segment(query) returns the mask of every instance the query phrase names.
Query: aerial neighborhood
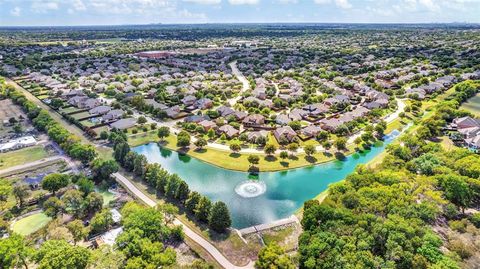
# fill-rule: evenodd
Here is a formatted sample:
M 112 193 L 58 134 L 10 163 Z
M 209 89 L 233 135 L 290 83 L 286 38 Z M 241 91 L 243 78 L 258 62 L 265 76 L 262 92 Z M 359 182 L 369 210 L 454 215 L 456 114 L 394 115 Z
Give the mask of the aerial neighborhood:
M 437 269 L 478 268 L 480 251 L 480 28 L 475 24 L 408 24 L 404 25 L 322 24 L 156 24 L 148 25 L 56 27 L 0 27 L 0 233 L 0 268 L 106 268 L 241 268 L 245 269 L 306 268 L 433 268 Z M 317 1 L 338 6 L 349 1 Z M 157 1 L 135 1 L 139 6 Z M 201 1 L 180 1 L 197 5 Z M 298 1 L 282 1 L 285 6 Z

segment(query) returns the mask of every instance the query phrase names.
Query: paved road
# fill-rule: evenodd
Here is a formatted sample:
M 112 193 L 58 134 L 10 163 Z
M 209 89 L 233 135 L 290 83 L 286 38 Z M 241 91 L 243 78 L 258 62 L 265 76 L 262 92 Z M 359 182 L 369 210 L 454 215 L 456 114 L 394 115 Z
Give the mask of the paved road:
M 236 66 L 237 62 L 238 61 L 235 61 L 229 64 L 232 70 L 232 72 L 236 77 L 242 84 L 242 90 L 237 97 L 234 98 L 229 100 L 229 102 L 232 107 L 242 98 L 242 94 L 250 89 L 250 84 L 249 82 Z
M 233 265 L 230 261 L 228 261 L 218 249 L 209 242 L 185 225 L 179 220 L 175 219 L 174 221 L 175 225 L 181 225 L 186 236 L 188 237 L 198 244 L 208 252 L 219 264 L 225 268 L 240 269 L 246 269 L 253 268 L 254 263 L 250 262 L 247 266 L 241 267 Z M 148 205 L 149 206 L 154 207 L 158 204 L 147 196 L 126 178 L 122 175 L 118 173 L 114 173 L 113 175 L 119 183 L 131 193 Z

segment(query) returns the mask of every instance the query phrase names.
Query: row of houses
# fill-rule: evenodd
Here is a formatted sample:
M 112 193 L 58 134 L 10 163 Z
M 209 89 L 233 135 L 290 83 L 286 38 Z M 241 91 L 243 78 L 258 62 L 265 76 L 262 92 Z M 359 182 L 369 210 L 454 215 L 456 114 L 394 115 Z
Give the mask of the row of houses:
M 452 130 L 457 131 L 460 135 L 460 137 L 451 137 L 455 139 L 460 139 L 466 147 L 474 151 L 480 151 L 480 119 L 476 119 L 468 116 L 467 117 L 457 118 L 453 120 L 449 127 Z

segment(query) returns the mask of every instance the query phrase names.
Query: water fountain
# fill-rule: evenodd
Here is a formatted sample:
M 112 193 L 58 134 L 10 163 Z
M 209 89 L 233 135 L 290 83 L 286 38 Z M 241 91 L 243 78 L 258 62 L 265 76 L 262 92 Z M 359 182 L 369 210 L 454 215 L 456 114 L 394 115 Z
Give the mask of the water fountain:
M 244 198 L 251 198 L 259 196 L 265 193 L 267 189 L 266 185 L 264 182 L 256 180 L 248 180 L 242 182 L 235 187 L 235 192 L 239 195 Z

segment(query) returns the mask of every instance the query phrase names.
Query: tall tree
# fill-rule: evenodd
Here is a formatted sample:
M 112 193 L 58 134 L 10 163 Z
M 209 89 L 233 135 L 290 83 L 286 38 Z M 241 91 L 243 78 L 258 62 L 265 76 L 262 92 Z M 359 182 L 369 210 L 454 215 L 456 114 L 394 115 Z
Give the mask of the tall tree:
M 53 173 L 55 174 L 50 174 L 44 177 L 41 184 L 43 189 L 47 190 L 51 192 L 55 195 L 55 192 L 64 187 L 68 186 L 70 179 L 68 175 L 57 173 Z
M 226 229 L 230 227 L 232 222 L 230 217 L 230 213 L 226 204 L 220 201 L 219 201 L 214 204 L 213 205 L 210 211 L 208 219 L 209 227 L 215 231 L 220 233 L 225 231 Z

